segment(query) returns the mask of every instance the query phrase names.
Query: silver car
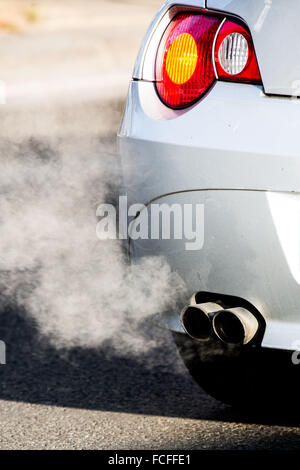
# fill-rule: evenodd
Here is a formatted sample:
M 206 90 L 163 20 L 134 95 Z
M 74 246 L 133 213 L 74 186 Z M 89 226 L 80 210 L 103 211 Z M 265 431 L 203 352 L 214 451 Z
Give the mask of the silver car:
M 172 0 L 167 0 L 151 23 L 139 53 L 130 86 L 127 103 L 118 138 L 119 149 L 122 159 L 126 192 L 130 203 L 179 205 L 203 208 L 203 241 L 197 250 L 186 249 L 186 240 L 130 240 L 130 256 L 133 262 L 146 254 L 163 255 L 174 270 L 184 279 L 188 292 L 180 310 L 161 314 L 161 322 L 171 330 L 179 350 L 190 372 L 200 385 L 216 398 L 229 403 L 266 403 L 273 396 L 290 399 L 297 388 L 299 378 L 300 316 L 300 102 L 300 29 L 298 24 L 300 2 L 291 0 L 181 0 L 180 5 Z

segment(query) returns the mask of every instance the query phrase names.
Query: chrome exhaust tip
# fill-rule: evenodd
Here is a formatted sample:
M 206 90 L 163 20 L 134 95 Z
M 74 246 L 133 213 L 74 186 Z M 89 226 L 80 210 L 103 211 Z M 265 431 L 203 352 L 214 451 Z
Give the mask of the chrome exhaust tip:
M 197 305 L 196 297 L 197 293 L 195 293 L 195 295 L 194 293 L 190 299 L 190 303 L 189 301 L 190 306 L 194 306 Z
M 242 307 L 236 307 L 238 308 L 225 309 L 218 312 L 216 314 L 213 318 L 213 329 L 218 338 L 225 343 L 245 345 L 249 343 L 255 336 L 259 327 L 258 319 L 248 310 Z
M 206 303 L 189 305 L 188 307 L 184 308 L 181 314 L 181 323 L 186 333 L 192 338 L 199 341 L 203 341 L 208 340 L 211 336 L 213 331 L 212 324 L 212 318 L 215 313 L 220 311 L 221 307 L 217 304 L 212 302 Z

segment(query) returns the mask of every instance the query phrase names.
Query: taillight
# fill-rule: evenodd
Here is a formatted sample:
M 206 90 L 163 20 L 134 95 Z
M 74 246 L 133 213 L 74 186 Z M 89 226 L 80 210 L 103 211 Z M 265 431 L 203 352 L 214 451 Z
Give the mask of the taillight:
M 215 76 L 212 59 L 211 61 L 214 37 L 222 20 L 219 18 L 206 15 L 184 14 L 178 14 L 171 23 L 165 32 L 159 47 L 156 62 L 156 85 L 158 93 L 164 103 L 174 108 L 181 108 L 190 105 L 201 97 L 213 83 L 215 79 Z
M 174 18 L 164 33 L 158 49 L 155 68 L 157 92 L 162 101 L 170 107 L 178 109 L 189 106 L 201 98 L 208 90 L 216 79 L 223 80 L 231 80 L 243 82 L 253 82 L 257 83 L 261 81 L 251 36 L 247 29 L 239 23 L 227 20 L 223 21 L 223 17 L 206 14 L 181 13 Z
M 236 22 L 226 20 L 223 24 L 218 34 L 215 46 L 214 57 L 218 79 L 250 83 L 261 83 L 261 79 L 254 48 L 250 32 L 243 26 Z

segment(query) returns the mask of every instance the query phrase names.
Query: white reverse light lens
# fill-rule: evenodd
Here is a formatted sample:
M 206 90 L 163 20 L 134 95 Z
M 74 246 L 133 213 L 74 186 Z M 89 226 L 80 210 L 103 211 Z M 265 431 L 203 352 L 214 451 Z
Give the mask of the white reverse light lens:
M 232 75 L 236 75 L 242 72 L 246 65 L 248 60 L 249 51 L 248 47 L 248 43 L 246 39 L 242 34 L 238 33 L 232 33 L 225 37 L 225 38 L 222 42 L 219 49 L 218 56 L 220 64 L 226 73 Z

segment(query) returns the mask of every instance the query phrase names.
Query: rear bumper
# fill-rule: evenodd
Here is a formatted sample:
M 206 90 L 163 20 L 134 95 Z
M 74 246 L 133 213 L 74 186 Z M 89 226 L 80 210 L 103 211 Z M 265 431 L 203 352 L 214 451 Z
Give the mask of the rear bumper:
M 238 296 L 250 301 L 262 314 L 266 320 L 266 330 L 262 346 L 292 350 L 300 339 L 300 149 L 296 131 L 300 128 L 300 102 L 287 99 L 265 97 L 260 88 L 255 86 L 218 83 L 203 100 L 187 111 L 173 111 L 166 108 L 157 97 L 152 83 L 131 82 L 128 101 L 119 135 L 119 147 L 122 158 L 125 188 L 130 203 L 151 203 L 204 204 L 204 244 L 200 251 L 185 250 L 185 240 L 156 241 L 152 240 L 139 240 L 130 243 L 132 259 L 149 254 L 161 254 L 166 256 L 171 266 L 185 280 L 190 294 L 202 290 Z M 170 321 L 176 331 L 180 330 L 177 312 Z

